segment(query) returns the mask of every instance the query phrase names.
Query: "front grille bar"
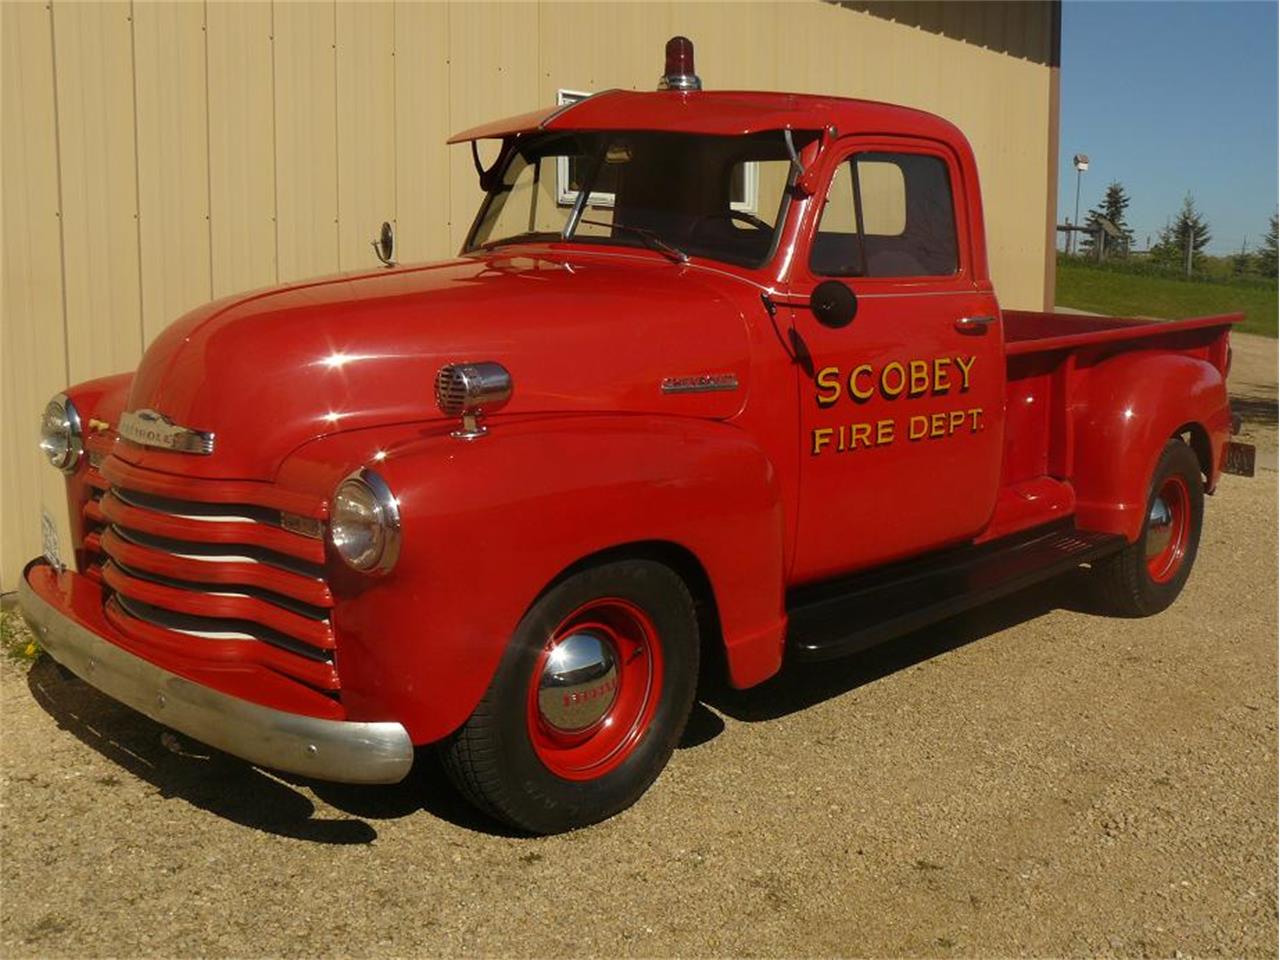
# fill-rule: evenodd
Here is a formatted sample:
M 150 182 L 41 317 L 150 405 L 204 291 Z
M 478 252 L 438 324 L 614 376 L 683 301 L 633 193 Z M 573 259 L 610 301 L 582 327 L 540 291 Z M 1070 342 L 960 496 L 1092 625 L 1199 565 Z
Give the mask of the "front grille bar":
M 323 578 L 323 570 L 321 566 L 262 547 L 244 544 L 234 544 L 206 543 L 176 540 L 113 524 L 111 529 L 124 539 L 136 545 L 184 557 L 213 561 L 237 561 L 265 564 L 315 579 Z
M 270 508 L 247 504 L 226 504 L 210 502 L 182 500 L 117 487 L 112 489 L 112 495 L 131 506 L 159 513 L 173 515 L 181 518 L 228 522 L 263 523 L 282 528 L 281 511 Z
M 226 618 L 205 617 L 182 613 L 158 607 L 116 592 L 114 598 L 124 611 L 138 620 L 166 629 L 208 639 L 258 640 L 316 662 L 331 663 L 332 659 L 328 653 L 281 632 L 252 621 Z
M 142 570 L 127 565 L 114 558 L 110 561 L 122 571 L 132 578 L 188 591 L 213 595 L 238 595 L 258 599 L 310 619 L 325 621 L 329 614 L 328 610 L 273 591 L 247 584 L 228 584 L 191 581 Z

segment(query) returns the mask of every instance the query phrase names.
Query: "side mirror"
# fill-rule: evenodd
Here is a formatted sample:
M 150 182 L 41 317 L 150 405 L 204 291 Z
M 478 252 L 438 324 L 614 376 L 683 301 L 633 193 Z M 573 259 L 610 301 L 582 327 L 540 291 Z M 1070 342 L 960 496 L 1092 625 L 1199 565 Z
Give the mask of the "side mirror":
M 819 323 L 830 328 L 842 328 L 850 324 L 856 316 L 857 308 L 857 300 L 853 291 L 846 284 L 833 280 L 827 280 L 816 286 L 810 295 L 810 309 Z
M 377 257 L 385 266 L 390 267 L 395 266 L 395 245 L 393 229 L 389 222 L 384 221 L 381 226 L 378 239 L 371 242 Z

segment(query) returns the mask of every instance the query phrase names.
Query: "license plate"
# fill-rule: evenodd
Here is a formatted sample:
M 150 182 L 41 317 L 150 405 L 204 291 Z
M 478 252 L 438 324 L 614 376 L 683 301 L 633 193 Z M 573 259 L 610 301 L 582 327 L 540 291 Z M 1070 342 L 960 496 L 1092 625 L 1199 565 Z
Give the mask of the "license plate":
M 65 569 L 60 554 L 58 533 L 55 521 L 47 511 L 42 510 L 41 519 L 42 545 L 42 553 L 45 560 L 58 571 Z
M 1226 446 L 1224 469 L 1226 473 L 1243 476 L 1250 477 L 1255 476 L 1256 450 L 1255 445 L 1233 441 L 1229 441 Z

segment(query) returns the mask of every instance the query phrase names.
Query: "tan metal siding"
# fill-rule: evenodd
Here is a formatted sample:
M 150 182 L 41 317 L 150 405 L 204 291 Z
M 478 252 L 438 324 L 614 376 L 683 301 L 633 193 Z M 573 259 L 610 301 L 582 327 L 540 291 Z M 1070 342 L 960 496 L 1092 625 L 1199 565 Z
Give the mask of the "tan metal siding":
M 275 107 L 278 271 L 280 281 L 335 272 L 339 268 L 336 100 L 336 5 L 332 3 L 278 3 L 274 5 Z
M 135 89 L 139 242 L 141 261 L 141 314 L 144 343 L 148 343 L 176 317 L 212 298 L 209 226 L 209 194 L 204 6 L 200 5 L 138 3 L 133 10 L 134 76 Z
M 395 177 L 398 257 L 405 262 L 443 258 L 457 252 L 450 242 L 451 192 L 441 187 L 448 183 L 450 154 L 455 151 L 444 143 L 449 125 L 450 76 L 449 51 L 449 22 L 452 8 L 444 4 L 407 3 L 395 5 Z
M 141 355 L 142 343 L 132 30 L 129 4 L 104 2 L 53 6 L 65 267 L 66 316 L 69 375 L 73 382 L 133 368 Z
M 394 220 L 396 205 L 395 41 L 394 34 L 395 12 L 390 2 L 337 5 L 337 45 L 336 56 L 339 252 L 340 269 L 352 269 L 370 264 L 371 220 Z
M 421 3 L 415 2 L 53 3 L 4 3 L 3 335 L 0 339 L 0 588 L 11 589 L 24 560 L 38 551 L 41 502 L 64 519 L 60 476 L 43 464 L 32 443 L 36 417 L 48 397 L 70 382 L 133 368 L 146 342 L 185 309 L 208 298 L 282 281 L 375 264 L 369 243 L 383 219 L 395 221 L 401 262 L 453 255 L 469 228 L 478 197 L 469 150 L 443 146 L 448 134 L 477 122 L 553 103 L 557 89 L 652 88 L 660 71 L 664 41 L 683 32 L 696 41 L 699 70 L 709 88 L 784 89 L 884 99 L 937 112 L 961 126 L 974 145 L 986 190 L 988 240 L 994 279 L 1005 306 L 1039 309 L 1044 301 L 1048 237 L 1042 212 L 1051 194 L 1051 70 L 1036 59 L 1053 50 L 1052 19 L 1036 4 L 852 4 L 857 10 L 826 3 Z
M 62 475 L 47 466 L 34 448 L 35 422 L 46 401 L 65 386 L 68 377 L 62 289 L 58 165 L 50 11 L 41 4 L 4 4 L 0 6 L 0 31 L 3 35 L 0 112 L 4 124 L 0 147 L 0 213 L 3 247 L 0 312 L 0 588 L 11 589 L 24 562 L 40 549 L 39 514 L 41 502 L 57 505 L 63 500 Z
M 215 297 L 276 283 L 276 187 L 272 7 L 265 3 L 213 3 L 206 8 L 207 26 L 210 227 L 212 288 Z

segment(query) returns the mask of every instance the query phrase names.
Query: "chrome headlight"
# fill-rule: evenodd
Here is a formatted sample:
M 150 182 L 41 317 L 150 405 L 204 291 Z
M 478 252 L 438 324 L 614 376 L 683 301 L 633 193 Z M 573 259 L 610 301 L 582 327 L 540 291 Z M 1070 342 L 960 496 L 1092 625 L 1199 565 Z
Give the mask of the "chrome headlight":
M 349 566 L 361 572 L 388 571 L 395 565 L 400 549 L 400 518 L 398 502 L 380 476 L 368 469 L 361 469 L 350 475 L 341 482 L 334 493 L 329 522 L 330 538 L 335 550 Z
M 63 394 L 59 394 L 49 401 L 42 416 L 40 434 L 40 448 L 53 466 L 68 473 L 74 470 L 83 451 L 83 442 L 80 417 L 73 403 Z

